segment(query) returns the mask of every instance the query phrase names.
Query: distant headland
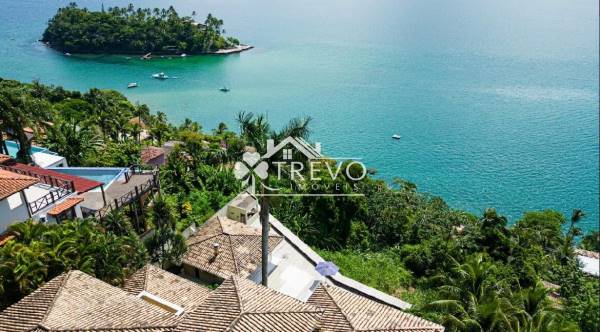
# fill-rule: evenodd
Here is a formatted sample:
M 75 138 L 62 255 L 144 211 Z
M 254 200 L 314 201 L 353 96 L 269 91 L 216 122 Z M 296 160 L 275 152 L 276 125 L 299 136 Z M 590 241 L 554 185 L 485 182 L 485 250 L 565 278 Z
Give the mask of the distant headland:
M 48 25 L 43 34 L 41 41 L 52 48 L 66 54 L 77 53 L 100 54 L 137 54 L 141 55 L 158 54 L 196 55 L 201 54 L 227 54 L 241 52 L 252 48 L 252 46 L 240 44 L 238 39 L 224 36 L 223 21 L 209 13 L 203 24 L 194 20 L 195 12 L 190 16 L 180 16 L 172 6 L 166 9 L 135 8 L 132 3 L 127 7 L 112 7 L 105 10 L 103 5 L 101 11 L 91 11 L 86 8 L 79 8 L 74 2 L 65 7 L 59 9 L 54 17 L 49 20 Z

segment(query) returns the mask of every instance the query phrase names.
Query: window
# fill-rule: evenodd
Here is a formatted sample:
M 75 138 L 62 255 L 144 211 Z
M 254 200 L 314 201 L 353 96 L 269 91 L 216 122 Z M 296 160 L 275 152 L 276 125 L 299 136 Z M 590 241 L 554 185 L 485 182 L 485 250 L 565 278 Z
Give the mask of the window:
M 8 204 L 10 209 L 13 210 L 23 204 L 21 196 L 21 192 L 12 195 L 7 198 Z
M 283 149 L 283 159 L 286 160 L 291 160 L 292 158 L 292 149 Z

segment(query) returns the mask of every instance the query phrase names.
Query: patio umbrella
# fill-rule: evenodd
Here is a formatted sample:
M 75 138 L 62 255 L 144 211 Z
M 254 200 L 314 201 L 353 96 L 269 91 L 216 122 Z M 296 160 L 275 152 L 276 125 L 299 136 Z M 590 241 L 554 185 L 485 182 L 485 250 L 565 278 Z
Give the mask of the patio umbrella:
M 327 261 L 325 262 L 319 262 L 316 267 L 316 271 L 320 273 L 323 276 L 331 276 L 336 274 L 339 270 L 339 269 L 333 262 Z

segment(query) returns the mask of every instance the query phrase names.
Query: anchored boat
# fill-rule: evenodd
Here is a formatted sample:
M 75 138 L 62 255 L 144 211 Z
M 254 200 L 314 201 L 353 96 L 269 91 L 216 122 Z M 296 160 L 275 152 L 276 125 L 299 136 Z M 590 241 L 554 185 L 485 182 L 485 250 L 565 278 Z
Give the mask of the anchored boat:
M 159 73 L 157 73 L 152 75 L 153 78 L 163 80 L 170 78 L 163 72 Z

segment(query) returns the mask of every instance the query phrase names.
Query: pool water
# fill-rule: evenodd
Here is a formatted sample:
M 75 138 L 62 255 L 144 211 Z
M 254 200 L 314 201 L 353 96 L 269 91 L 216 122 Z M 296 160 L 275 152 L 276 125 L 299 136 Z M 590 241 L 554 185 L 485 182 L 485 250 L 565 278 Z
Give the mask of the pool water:
M 128 168 L 98 168 L 76 167 L 59 167 L 55 168 L 50 168 L 51 170 L 66 174 L 77 176 L 104 183 L 103 188 L 106 189 L 116 180 L 123 176 L 127 169 Z
M 5 141 L 8 149 L 8 153 L 10 157 L 16 158 L 18 150 L 19 150 L 19 145 L 17 142 L 13 141 Z M 32 146 L 30 150 L 30 154 L 33 154 L 38 152 L 42 152 L 52 154 L 55 154 L 47 149 L 41 147 L 33 146 Z

